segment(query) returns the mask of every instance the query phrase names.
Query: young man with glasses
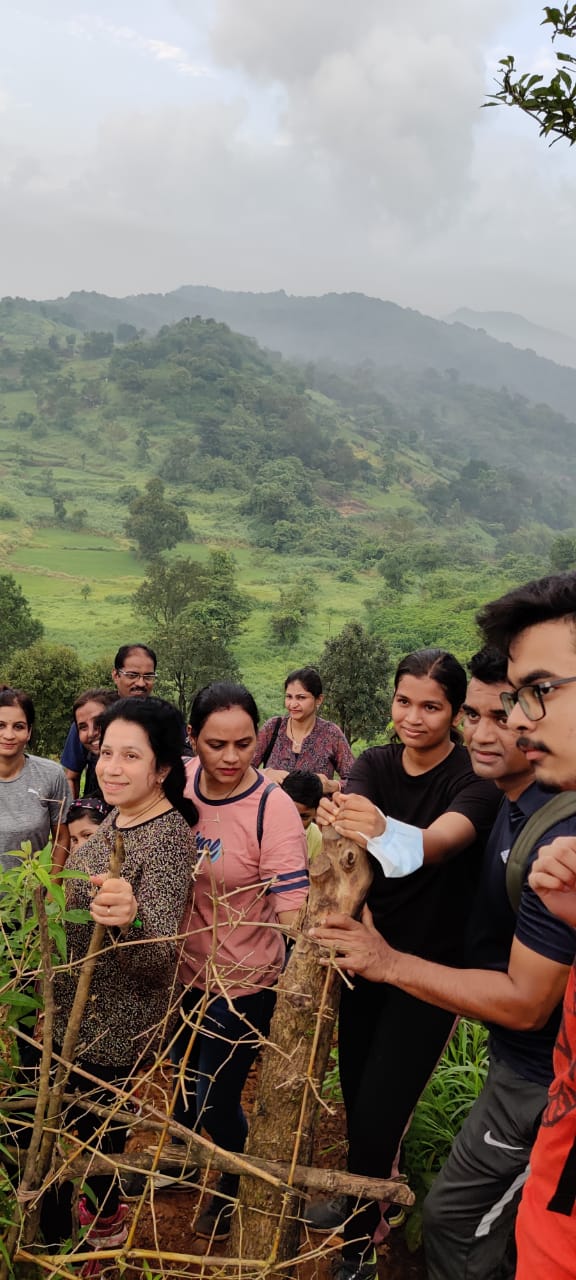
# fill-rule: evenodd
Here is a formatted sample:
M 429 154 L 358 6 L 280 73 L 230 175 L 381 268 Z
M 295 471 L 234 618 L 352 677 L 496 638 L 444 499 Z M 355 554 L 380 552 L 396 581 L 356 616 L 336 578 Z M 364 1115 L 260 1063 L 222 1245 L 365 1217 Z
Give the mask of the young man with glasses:
M 527 584 L 485 607 L 479 620 L 486 637 L 508 655 L 508 674 L 515 691 L 507 700 L 508 722 L 517 735 L 517 744 L 532 764 L 539 783 L 563 790 L 576 790 L 576 573 L 551 576 Z M 573 965 L 565 996 L 563 1019 L 554 1054 L 555 1076 L 531 1159 L 531 1170 L 519 1211 L 517 1233 L 518 1255 L 517 1280 L 573 1280 L 576 1276 L 576 969 Z M 529 876 L 531 887 L 551 913 L 576 928 L 576 838 L 560 838 L 543 846 Z
M 393 950 L 372 927 L 332 917 L 333 928 L 314 932 L 337 945 L 344 966 L 372 980 L 388 982 L 432 1004 L 488 1022 L 490 1037 L 490 1068 L 485 1088 L 462 1127 L 450 1155 L 424 1206 L 424 1230 L 428 1280 L 488 1280 L 498 1274 L 501 1280 L 515 1274 L 508 1248 L 533 1141 L 552 1076 L 552 1051 L 559 1024 L 562 997 L 576 946 L 572 931 L 550 916 L 530 888 L 524 885 L 517 918 L 507 896 L 506 865 L 511 846 L 530 817 L 549 800 L 550 794 L 535 784 L 532 766 L 517 745 L 516 733 L 509 727 L 501 696 L 514 693 L 508 681 L 506 657 L 487 648 L 472 658 L 462 729 L 476 775 L 495 781 L 504 798 L 486 848 L 482 876 L 469 929 L 468 969 L 453 968 Z M 576 831 L 576 817 L 555 826 L 556 832 Z
M 146 697 L 152 694 L 157 674 L 157 656 L 151 648 L 143 644 L 123 645 L 118 651 L 111 675 L 116 688 L 118 697 Z M 78 796 L 80 778 L 87 762 L 87 752 L 80 738 L 75 717 L 68 734 L 61 757 L 61 761 L 74 797 Z

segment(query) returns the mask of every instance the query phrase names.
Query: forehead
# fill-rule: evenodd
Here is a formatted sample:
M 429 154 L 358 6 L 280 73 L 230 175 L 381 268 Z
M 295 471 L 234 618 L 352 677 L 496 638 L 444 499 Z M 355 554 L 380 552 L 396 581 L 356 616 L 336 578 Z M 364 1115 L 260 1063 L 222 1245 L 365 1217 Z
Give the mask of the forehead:
M 137 671 L 148 670 L 152 670 L 154 667 L 153 661 L 143 649 L 136 647 L 129 651 L 122 665 L 122 670 L 133 670 Z
M 13 723 L 11 724 L 22 722 L 27 723 L 26 715 L 23 709 L 18 705 L 6 705 L 4 706 L 0 706 L 0 718 L 6 722 Z
M 576 675 L 576 631 L 571 620 L 567 618 L 548 621 L 526 629 L 517 636 L 511 646 L 508 667 L 508 675 L 513 684 L 517 686 L 526 678 L 531 679 L 535 673 L 563 676 Z
M 301 682 L 297 680 L 287 685 L 286 690 L 286 694 L 296 695 L 294 694 L 309 696 L 313 696 L 310 693 Z
M 101 714 L 105 709 L 105 704 L 92 700 L 85 702 L 81 707 L 76 710 L 76 718 L 77 722 L 90 719 Z
M 105 730 L 103 745 L 111 746 L 117 749 L 128 749 L 133 747 L 140 751 L 151 751 L 151 745 L 147 734 L 142 725 L 121 719 L 114 719 Z
M 400 679 L 395 693 L 419 702 L 436 702 L 449 703 L 444 691 L 438 682 L 428 676 L 417 677 L 409 674 L 404 674 Z
M 482 713 L 489 713 L 494 710 L 501 714 L 503 710 L 500 698 L 501 693 L 510 691 L 511 685 L 506 681 L 489 685 L 473 677 L 469 682 L 465 701 L 467 705 Z
M 240 739 L 254 736 L 255 732 L 251 717 L 245 709 L 239 706 L 235 706 L 227 708 L 220 709 L 213 712 L 208 716 L 199 734 L 218 740 L 225 740 Z

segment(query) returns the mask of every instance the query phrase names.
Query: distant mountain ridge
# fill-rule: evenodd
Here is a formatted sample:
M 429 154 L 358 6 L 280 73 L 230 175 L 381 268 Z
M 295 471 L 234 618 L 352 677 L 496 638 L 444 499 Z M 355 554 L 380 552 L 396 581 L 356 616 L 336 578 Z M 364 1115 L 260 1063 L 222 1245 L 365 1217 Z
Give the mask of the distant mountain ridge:
M 556 364 L 528 350 L 519 350 L 462 323 L 446 323 L 393 303 L 357 293 L 302 297 L 287 295 L 284 291 L 257 293 L 223 291 L 206 286 L 185 286 L 166 294 L 143 294 L 119 299 L 91 292 L 75 292 L 64 298 L 36 304 L 43 314 L 85 330 L 114 330 L 122 323 L 153 333 L 166 324 L 197 315 L 227 323 L 235 331 L 254 337 L 261 345 L 298 360 L 333 361 L 355 367 L 368 360 L 379 368 L 450 371 L 466 382 L 494 389 L 505 387 L 511 392 L 548 405 L 576 421 L 576 369 Z
M 446 317 L 447 323 L 461 323 L 475 330 L 483 330 L 498 341 L 511 344 L 515 347 L 526 350 L 533 350 L 536 354 L 560 364 L 576 367 L 576 339 L 565 333 L 540 326 L 535 324 L 519 314 L 500 311 L 481 312 L 463 307 Z

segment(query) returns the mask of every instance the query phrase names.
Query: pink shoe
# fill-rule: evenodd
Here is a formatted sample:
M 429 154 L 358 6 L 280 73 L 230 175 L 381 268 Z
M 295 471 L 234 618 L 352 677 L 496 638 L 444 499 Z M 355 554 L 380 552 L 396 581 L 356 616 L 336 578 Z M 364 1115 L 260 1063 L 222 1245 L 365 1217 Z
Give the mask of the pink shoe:
M 84 1243 L 95 1250 L 116 1248 L 120 1248 L 126 1241 L 128 1236 L 128 1224 L 126 1220 L 129 1213 L 129 1208 L 127 1204 L 120 1202 L 116 1211 L 113 1215 L 106 1217 L 96 1215 L 89 1210 L 86 1196 L 81 1196 L 79 1200 L 79 1221 L 81 1227 L 87 1228 L 84 1238 Z M 101 1275 L 104 1265 L 99 1259 L 84 1263 L 81 1273 L 82 1280 L 88 1280 L 92 1277 L 97 1277 Z

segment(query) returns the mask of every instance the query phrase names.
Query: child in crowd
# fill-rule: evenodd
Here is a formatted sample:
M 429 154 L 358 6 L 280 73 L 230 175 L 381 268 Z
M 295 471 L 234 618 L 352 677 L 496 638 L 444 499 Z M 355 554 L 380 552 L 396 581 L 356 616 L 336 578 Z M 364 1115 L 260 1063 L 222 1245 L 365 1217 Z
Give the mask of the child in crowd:
M 100 800 L 97 796 L 87 796 L 72 802 L 69 808 L 70 851 L 74 852 L 82 846 L 96 831 L 110 811 L 110 807 L 104 800 Z
M 281 784 L 282 789 L 290 796 L 301 817 L 303 826 L 306 833 L 309 863 L 320 852 L 322 845 L 322 837 L 321 832 L 315 821 L 318 806 L 323 794 L 322 782 L 317 774 L 310 772 L 297 770 L 288 774 Z

